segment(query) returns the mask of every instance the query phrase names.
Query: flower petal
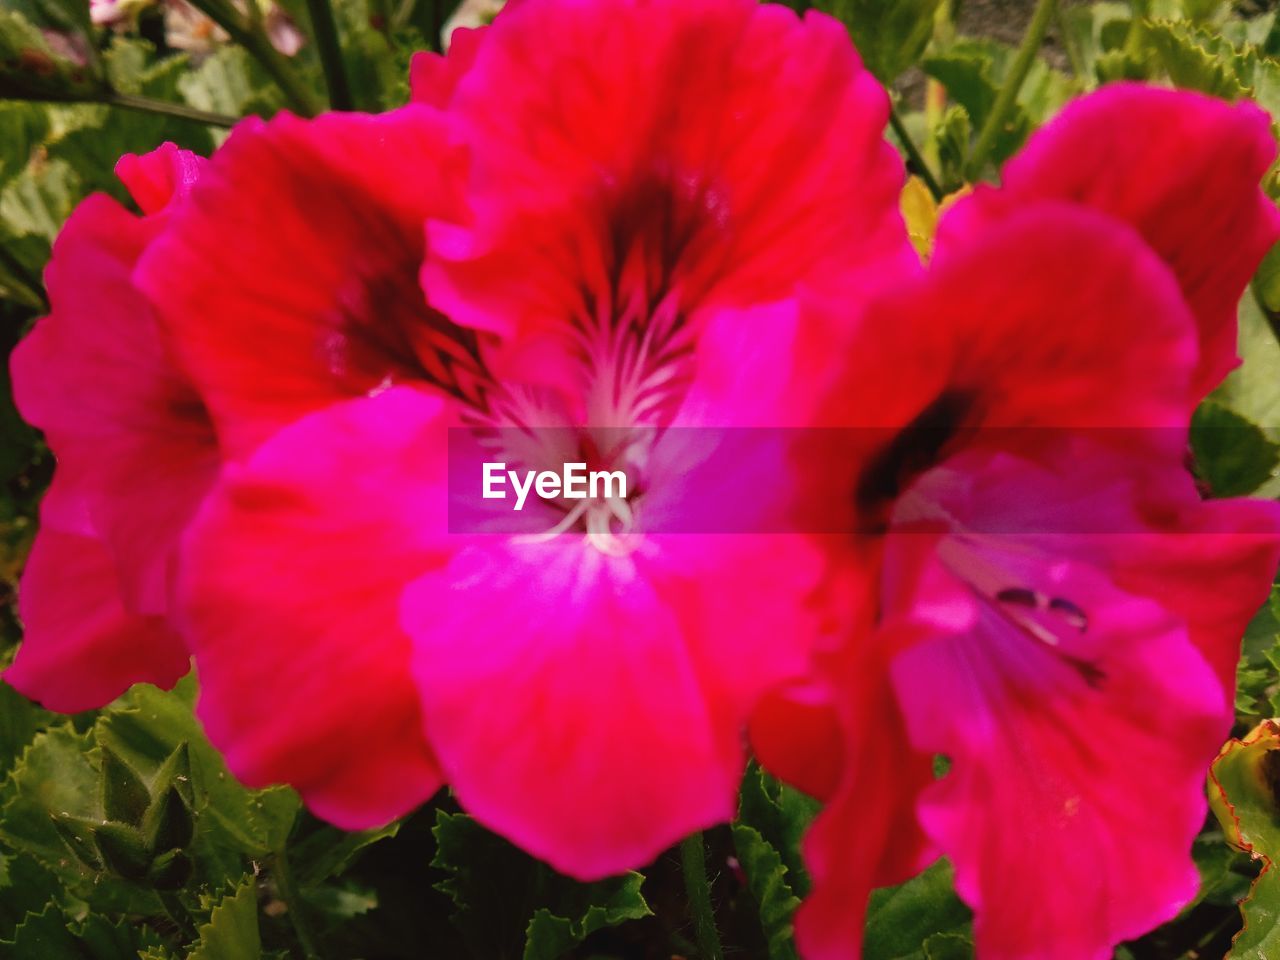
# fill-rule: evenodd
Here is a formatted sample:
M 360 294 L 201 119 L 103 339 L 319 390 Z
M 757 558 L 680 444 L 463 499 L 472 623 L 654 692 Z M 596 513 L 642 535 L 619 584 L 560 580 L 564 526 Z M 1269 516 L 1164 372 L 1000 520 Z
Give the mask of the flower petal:
M 913 748 L 906 738 L 904 722 L 893 696 L 885 661 L 889 648 L 870 645 L 848 649 L 840 670 L 827 673 L 838 688 L 833 695 L 843 731 L 840 756 L 841 772 L 835 791 L 804 839 L 804 856 L 814 886 L 796 916 L 796 941 L 805 960 L 844 960 L 860 956 L 867 899 L 873 888 L 904 882 L 936 856 L 918 825 L 914 808 L 921 793 L 933 780 L 932 757 Z
M 181 623 L 196 658 L 202 687 L 197 711 L 213 743 L 224 752 L 232 772 L 253 787 L 284 781 L 296 786 L 315 813 L 349 830 L 380 825 L 411 810 L 440 787 L 440 777 L 423 735 L 417 694 L 409 673 L 409 641 L 397 623 L 401 587 L 418 572 L 433 565 L 444 518 L 443 480 L 446 449 L 441 400 L 408 388 L 394 388 L 375 397 L 350 401 L 307 417 L 273 437 L 243 466 L 230 466 L 202 510 L 187 539 L 179 588 Z
M 24 624 L 24 638 L 13 664 L 3 672 L 4 681 L 49 709 L 68 713 L 98 708 L 113 700 L 134 683 L 147 682 L 168 688 L 190 669 L 186 649 L 162 618 L 133 615 L 121 604 L 119 584 L 113 562 L 99 540 L 45 526 L 39 533 L 26 564 L 19 595 L 19 612 Z
M 964 425 L 988 427 L 1185 427 L 1185 388 L 1196 354 L 1194 325 L 1170 272 L 1131 231 L 1098 214 L 1060 204 L 1044 204 L 994 223 L 934 265 L 922 281 L 902 285 L 876 299 L 856 335 L 858 348 L 839 358 L 841 379 L 825 419 L 833 425 L 903 427 L 944 392 L 971 396 L 972 406 Z M 811 304 L 820 314 L 831 307 L 815 300 Z M 820 315 L 812 326 L 828 331 Z
M 947 257 L 950 246 L 963 244 L 975 225 L 1019 211 L 1038 200 L 1055 200 L 1084 205 L 1121 220 L 1135 228 L 1175 273 L 1198 324 L 1202 352 L 1191 383 L 1191 397 L 1198 402 L 1236 363 L 1236 306 L 1263 255 L 1280 236 L 1280 213 L 1258 186 L 1277 153 L 1268 115 L 1250 103 L 1231 104 L 1193 92 L 1117 83 L 1071 103 L 1006 165 L 1001 189 L 982 188 L 953 207 L 939 225 L 938 256 Z
M 817 13 L 800 20 L 791 11 L 746 0 L 627 0 L 605 6 L 574 0 L 545 0 L 507 8 L 489 28 L 450 104 L 450 112 L 473 152 L 470 202 L 476 217 L 466 227 L 432 223 L 424 283 L 433 305 L 470 327 L 516 335 L 513 351 L 529 338 L 569 336 L 575 323 L 595 324 L 608 317 L 647 317 L 662 308 L 696 324 L 699 310 L 710 307 L 747 307 L 784 298 L 806 277 L 833 274 L 872 277 L 888 264 L 915 263 L 897 207 L 902 166 L 881 136 L 889 111 L 885 93 L 862 67 L 841 25 Z
M 146 215 L 154 215 L 161 212 L 173 202 L 185 200 L 202 174 L 207 160 L 189 151 L 180 149 L 174 143 L 166 143 L 145 155 L 125 154 L 117 163 L 114 172 L 127 188 L 135 201 Z
M 792 639 L 797 600 L 811 585 L 814 560 L 798 538 L 738 536 L 649 537 L 631 554 L 613 557 L 571 534 L 547 541 L 478 545 L 460 551 L 445 570 L 423 576 L 406 593 L 403 620 L 415 643 L 415 667 L 428 729 L 445 773 L 465 810 L 557 869 L 580 879 L 593 879 L 641 866 L 684 835 L 730 818 L 744 762 L 741 732 L 752 703 L 771 682 L 802 670 L 804 646 Z
M 162 227 L 163 218 L 137 218 L 106 196 L 94 195 L 76 209 L 57 240 L 47 274 L 52 310 L 14 350 L 11 363 L 15 400 L 25 419 L 43 430 L 58 461 L 59 484 L 77 490 L 91 523 L 80 531 L 100 538 L 115 562 L 127 606 L 139 612 L 159 615 L 167 612 L 172 568 L 180 534 L 217 473 L 219 454 L 208 415 L 197 394 L 166 353 L 150 306 L 130 281 L 134 264 Z M 180 150 L 170 161 L 183 163 Z
M 333 401 L 363 395 L 386 382 L 448 379 L 445 352 L 467 360 L 470 342 L 453 336 L 453 327 L 427 307 L 416 281 L 423 251 L 423 225 L 428 215 L 444 216 L 450 208 L 446 183 L 451 155 L 438 114 L 422 106 L 411 106 L 382 115 L 330 114 L 308 122 L 284 114 L 269 123 L 242 123 L 210 162 L 174 224 L 140 262 L 137 280 L 158 308 L 173 346 L 207 401 L 228 456 L 242 457 L 278 428 Z
M 1089 497 L 1063 495 L 1078 455 L 1047 470 L 1013 458 L 971 456 L 950 461 L 941 480 L 927 476 L 911 497 L 931 495 L 955 529 L 942 535 L 891 532 L 886 556 L 888 629 L 901 629 L 914 639 L 893 660 L 892 675 L 914 747 L 950 757 L 951 772 L 923 796 L 920 819 L 933 842 L 955 862 L 959 894 L 975 909 L 978 949 L 987 957 L 1105 958 L 1119 941 L 1139 935 L 1175 915 L 1199 887 L 1189 848 L 1205 817 L 1204 772 L 1231 724 L 1227 693 L 1175 614 L 1159 601 L 1121 590 L 1108 563 L 1114 532 L 1095 526 L 1117 489 L 1083 482 Z M 1035 503 L 1075 503 L 1079 532 L 1063 531 L 1050 510 L 1039 528 L 998 530 L 998 517 Z M 1054 863 L 1052 884 L 1045 882 L 1040 864 Z M 1081 512 L 1086 501 L 1097 502 L 1096 514 Z
M 447 53 L 443 55 L 428 51 L 421 51 L 414 54 L 410 62 L 411 101 L 439 108 L 446 108 L 453 95 L 459 82 L 473 63 L 486 28 L 464 28 L 456 28 L 451 34 Z

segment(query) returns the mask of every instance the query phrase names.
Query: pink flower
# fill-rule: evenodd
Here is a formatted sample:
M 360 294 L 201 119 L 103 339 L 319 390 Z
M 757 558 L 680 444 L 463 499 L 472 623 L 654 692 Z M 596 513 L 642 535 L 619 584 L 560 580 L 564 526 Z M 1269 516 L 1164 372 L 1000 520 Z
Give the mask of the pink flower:
M 740 730 L 757 695 L 804 666 L 808 638 L 797 613 L 817 568 L 815 550 L 800 536 L 676 534 L 695 518 L 683 480 L 700 462 L 672 427 L 783 424 L 783 395 L 794 377 L 795 287 L 841 264 L 857 264 L 867 277 L 915 269 L 896 205 L 902 167 L 881 136 L 888 104 L 835 21 L 744 1 L 527 0 L 414 73 L 419 104 L 380 118 L 349 115 L 241 126 L 214 159 L 184 214 L 138 271 L 233 460 L 187 539 L 179 591 L 183 628 L 201 672 L 200 715 L 235 772 L 252 785 L 284 780 L 298 785 L 315 811 L 345 826 L 369 826 L 409 810 L 445 779 L 475 817 L 571 875 L 594 878 L 644 863 L 685 833 L 730 817 L 744 757 Z M 580 460 L 626 467 L 636 479 L 628 497 L 539 501 L 518 515 L 478 511 L 479 475 L 466 500 L 450 473 L 485 449 L 516 467 Z M 783 481 L 761 501 L 735 504 L 745 511 L 774 511 L 790 489 Z M 493 530 L 475 534 L 456 511 Z
M 1273 149 L 1254 112 L 1189 96 L 1126 88 L 1087 99 L 1042 133 L 1011 166 L 1006 188 L 980 191 L 944 217 L 929 274 L 877 299 L 834 364 L 816 423 L 851 428 L 844 449 L 825 441 L 805 451 L 822 503 L 848 503 L 844 526 L 865 536 L 828 539 L 833 640 L 818 648 L 811 680 L 766 698 L 752 723 L 757 752 L 776 772 L 830 800 L 805 843 L 815 889 L 796 919 L 800 951 L 811 960 L 857 955 L 865 898 L 872 886 L 898 881 L 938 852 L 955 862 L 958 892 L 976 910 L 977 949 L 984 958 L 1103 958 L 1118 943 L 1172 917 L 1198 887 L 1189 847 L 1205 816 L 1203 775 L 1232 722 L 1231 695 L 1239 637 L 1269 588 L 1280 551 L 1280 509 L 1270 502 L 1201 501 L 1183 464 L 1188 416 L 1209 382 L 1227 367 L 1217 345 L 1234 340 L 1234 323 L 1221 309 L 1236 299 L 1278 225 L 1256 183 Z M 1199 176 L 1190 208 L 1183 166 L 1130 166 L 1127 191 L 1111 158 L 1132 156 L 1156 127 L 1168 131 L 1170 155 L 1196 157 L 1195 169 L 1209 169 L 1208 144 L 1251 161 Z M 1203 238 L 1230 223 L 1246 224 L 1248 256 L 1220 277 Z M 838 301 L 817 305 L 806 329 L 824 337 L 841 327 Z M 950 758 L 950 771 L 936 782 L 929 769 L 935 753 Z M 797 739 L 816 736 L 829 752 L 792 749 Z M 1081 124 L 1099 141 L 1092 151 L 1079 150 Z
M 219 453 L 200 397 L 172 364 L 160 337 L 153 311 L 131 282 L 133 266 L 185 200 L 200 171 L 199 159 L 169 144 L 143 157 L 125 156 L 116 169 L 145 213 L 138 218 L 104 195 L 91 197 L 73 214 L 56 243 L 46 277 L 52 308 L 14 352 L 11 362 L 15 398 L 24 418 L 42 429 L 58 463 L 52 487 L 42 506 L 42 525 L 21 583 L 20 608 L 27 636 L 4 679 L 52 709 L 74 711 L 102 706 L 136 681 L 170 685 L 189 669 L 186 649 L 165 622 L 178 539 L 217 471 Z

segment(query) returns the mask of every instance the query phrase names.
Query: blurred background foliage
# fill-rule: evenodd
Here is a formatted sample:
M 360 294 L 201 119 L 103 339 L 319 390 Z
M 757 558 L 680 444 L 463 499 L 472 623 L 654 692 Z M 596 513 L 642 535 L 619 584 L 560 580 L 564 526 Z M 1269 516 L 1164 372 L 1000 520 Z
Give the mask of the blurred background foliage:
M 693 930 L 679 854 L 672 850 L 642 872 L 587 886 L 567 880 L 476 825 L 443 793 L 417 813 L 382 830 L 346 835 L 310 817 L 289 788 L 250 792 L 235 782 L 190 715 L 195 683 L 189 679 L 171 693 L 140 686 L 103 711 L 68 718 L 46 713 L 0 683 L 0 958 L 19 960 L 408 960 L 412 958 L 720 958 Z M 495 14 L 496 0 L 264 0 L 23 0 L 0 0 L 0 335 L 6 355 L 48 304 L 41 280 L 51 243 L 74 204 L 95 190 L 129 201 L 111 172 L 117 157 L 171 141 L 207 155 L 243 116 L 393 107 L 406 101 L 408 58 L 419 49 L 441 49 L 453 24 L 478 25 Z M 1226 99 L 1251 98 L 1280 117 L 1280 18 L 1271 0 L 1061 0 L 787 0 L 796 9 L 818 8 L 844 21 L 867 62 L 894 95 L 893 135 L 913 175 L 903 206 L 917 243 L 926 251 L 940 200 L 977 180 L 995 178 L 1000 164 L 1070 98 L 1111 81 L 1137 79 L 1200 90 Z M 1279 799 L 1280 728 L 1268 721 L 1280 712 L 1280 594 L 1247 631 L 1239 670 L 1238 735 L 1216 763 L 1210 789 L 1215 809 L 1194 849 L 1204 882 L 1199 896 L 1176 920 L 1116 952 L 1124 960 L 1280 957 L 1280 869 Z M 738 820 L 704 835 L 723 956 L 795 960 L 790 917 L 808 888 L 798 846 L 816 805 L 753 768 L 746 773 Z M 1189 456 L 1207 496 L 1280 495 L 1280 254 L 1268 258 L 1241 306 L 1243 366 L 1196 414 Z M 908 883 L 874 894 L 866 927 L 867 960 L 955 960 L 973 956 L 970 914 L 953 893 L 950 867 L 941 861 Z M 6 384 L 0 397 L 0 664 L 21 640 L 14 595 L 52 462 L 40 439 L 15 413 Z M 1272 170 L 1265 188 L 1280 197 L 1280 180 Z

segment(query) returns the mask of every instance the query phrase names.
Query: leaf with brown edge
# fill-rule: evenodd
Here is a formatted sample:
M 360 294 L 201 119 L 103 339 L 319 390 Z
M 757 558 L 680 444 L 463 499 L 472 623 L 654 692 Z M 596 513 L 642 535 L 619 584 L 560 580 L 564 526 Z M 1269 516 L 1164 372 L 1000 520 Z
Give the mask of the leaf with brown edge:
M 1242 739 L 1228 741 L 1211 767 L 1209 778 L 1209 803 L 1222 826 L 1228 842 L 1262 862 L 1262 870 L 1241 906 L 1244 926 L 1233 942 L 1229 956 L 1235 960 L 1263 960 L 1280 955 L 1280 786 L 1280 721 L 1264 720 Z

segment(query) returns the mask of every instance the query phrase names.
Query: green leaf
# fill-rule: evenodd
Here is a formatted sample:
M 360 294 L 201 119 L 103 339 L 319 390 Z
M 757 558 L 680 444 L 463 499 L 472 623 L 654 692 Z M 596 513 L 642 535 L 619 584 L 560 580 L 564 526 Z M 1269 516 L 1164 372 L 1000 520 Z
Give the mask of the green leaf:
M 1190 439 L 1197 472 L 1217 497 L 1241 496 L 1254 492 L 1270 478 L 1280 458 L 1280 446 L 1268 439 L 1262 430 L 1242 416 L 1210 399 L 1201 404 L 1192 417 Z
M 62 725 L 38 735 L 20 759 L 5 786 L 6 803 L 0 816 L 0 839 L 12 849 L 27 853 L 66 879 L 87 878 L 88 872 L 79 858 L 74 856 L 55 823 L 56 817 L 70 817 L 101 821 L 98 805 L 98 773 L 89 762 L 88 753 L 92 745 L 91 736 L 78 734 L 68 725 Z
M 99 915 L 90 915 L 79 925 L 73 923 L 68 926 L 77 939 L 83 956 L 97 960 L 134 960 L 144 951 L 159 947 L 163 941 L 155 931 L 131 918 L 113 921 Z
M 148 884 L 159 890 L 178 890 L 185 886 L 191 877 L 194 867 L 192 859 L 185 853 L 179 850 L 169 850 L 156 858 L 148 870 L 146 879 Z
M 161 691 L 151 685 L 137 685 L 102 715 L 95 728 L 97 738 L 127 760 L 146 778 L 189 776 L 191 809 L 197 823 L 193 843 L 207 883 L 240 877 L 244 858 L 263 858 L 282 847 L 301 806 L 297 794 L 285 787 L 253 792 L 240 785 L 229 772 L 220 754 L 208 743 L 191 711 L 196 686 L 190 677 L 172 691 Z M 177 770 L 185 763 L 173 755 L 185 746 L 187 774 Z
M 1254 297 L 1247 294 L 1241 301 L 1239 312 L 1239 351 L 1244 363 L 1230 374 L 1211 398 L 1269 433 L 1280 426 L 1280 343 Z
M 573 919 L 558 916 L 545 907 L 536 910 L 527 930 L 523 960 L 557 960 L 597 930 L 649 916 L 651 912 L 641 892 L 644 876 L 634 872 L 622 876 L 603 902 L 593 902 L 580 917 Z
M 1212 765 L 1209 780 L 1209 800 L 1229 843 L 1262 862 L 1263 868 L 1248 896 L 1240 905 L 1245 927 L 1234 941 L 1230 955 L 1235 960 L 1266 960 L 1280 953 L 1280 868 L 1280 808 L 1280 723 L 1266 719 L 1242 739 L 1229 741 Z
M 42 709 L 20 694 L 7 684 L 0 683 L 0 776 L 8 772 L 28 745 L 32 742 L 37 734 L 57 720 L 56 715 Z M 7 382 L 0 382 L 0 387 L 7 386 Z M 4 377 L 0 374 L 0 381 L 4 381 Z
M 107 819 L 139 826 L 151 803 L 150 794 L 136 771 L 106 746 L 101 751 L 101 788 L 103 813 Z
M 1236 48 L 1252 46 L 1265 56 L 1274 57 L 1279 51 L 1280 37 L 1277 33 L 1277 11 L 1271 10 L 1251 18 L 1232 18 L 1217 24 L 1217 28 L 1223 37 Z
M 969 939 L 971 913 L 954 892 L 953 873 L 950 863 L 944 859 L 938 861 L 918 876 L 896 887 L 874 891 L 869 899 L 864 945 L 864 960 L 898 960 L 926 957 L 925 944 L 939 933 Z
M 811 6 L 834 16 L 845 24 L 868 68 L 881 82 L 890 83 L 915 62 L 923 52 L 933 32 L 934 16 L 941 0 L 816 0 Z
M 0 941 L 12 941 L 16 927 L 25 920 L 27 913 L 41 913 L 47 904 L 50 892 L 60 888 L 57 877 L 29 856 L 19 855 L 0 859 Z
M 76 939 L 68 929 L 63 911 L 51 901 L 40 914 L 31 914 L 16 929 L 13 942 L 4 955 L 11 960 L 84 960 L 78 947 Z
M 188 104 L 199 109 L 231 116 L 244 116 L 250 114 L 271 115 L 283 105 L 282 95 L 263 70 L 258 61 L 254 59 L 240 46 L 223 46 L 207 57 L 194 69 L 183 71 L 177 82 L 178 89 Z
M 300 887 L 316 886 L 345 872 L 364 850 L 376 843 L 396 836 L 401 826 L 400 821 L 395 821 L 382 828 L 356 832 L 348 832 L 329 827 L 322 827 L 307 837 L 290 844 L 290 859 Z
M 0 247 L 4 248 L 0 261 L 0 295 L 39 309 L 44 306 L 41 290 L 41 277 L 50 253 L 51 244 L 79 196 L 79 180 L 74 171 L 64 162 L 36 159 L 0 189 Z
M 184 740 L 179 743 L 161 765 L 154 777 L 150 788 L 154 795 L 171 788 L 176 790 L 189 807 L 194 805 L 194 797 L 191 780 L 190 751 L 188 742 Z
M 1254 279 L 1253 289 L 1266 310 L 1272 313 L 1280 312 L 1280 242 L 1270 249 L 1260 265 Z
M 801 899 L 808 894 L 809 882 L 800 848 L 802 839 L 820 808 L 817 801 L 769 776 L 754 760 L 748 767 L 740 787 L 738 823 L 756 831 L 766 843 L 776 851 L 787 871 L 788 883 Z
M 357 109 L 375 111 L 389 106 L 387 93 L 404 87 L 407 63 L 396 55 L 384 34 L 371 26 L 372 14 L 368 0 L 350 0 L 336 7 L 345 41 L 344 49 L 348 80 Z
M 973 960 L 975 955 L 974 944 L 971 938 L 962 934 L 947 933 L 931 935 L 925 942 L 923 946 L 923 953 L 926 960 Z
M 964 169 L 972 136 L 972 126 L 968 112 L 959 104 L 950 104 L 934 129 L 934 138 L 937 144 L 940 158 L 943 189 L 949 193 L 962 187 L 965 182 Z
M 800 902 L 791 885 L 787 870 L 778 851 L 762 837 L 758 830 L 741 823 L 734 823 L 732 830 L 737 857 L 746 876 L 748 887 L 758 906 L 758 913 L 768 949 L 768 960 L 796 960 L 797 954 L 793 939 L 793 916 Z
M 176 787 L 170 786 L 157 798 L 147 813 L 143 827 L 143 834 L 147 847 L 153 854 L 185 847 L 191 841 L 194 830 L 191 812 Z
M 1195 898 L 1183 909 L 1182 916 L 1187 915 L 1203 901 L 1223 906 L 1233 906 L 1247 896 L 1253 879 L 1248 872 L 1248 856 L 1240 851 L 1228 846 L 1221 831 L 1216 829 L 1201 834 L 1194 842 L 1193 857 L 1200 875 L 1200 885 Z
M 126 824 L 108 821 L 95 827 L 94 836 L 97 846 L 108 869 L 125 879 L 140 880 L 145 877 L 153 859 L 140 832 L 135 828 Z
M 924 72 L 938 80 L 957 103 L 962 106 L 974 129 L 982 129 L 1015 56 L 1013 48 L 995 41 L 964 38 L 956 41 L 943 51 L 928 56 L 920 63 Z M 1076 84 L 1069 78 L 1038 60 L 1033 62 L 992 152 L 992 160 L 999 164 L 1012 155 L 1034 129 L 1058 110 L 1076 91 Z
M 135 922 L 113 922 L 99 916 L 89 916 L 81 923 L 69 922 L 65 913 L 56 902 L 50 902 L 40 910 L 31 912 L 16 929 L 13 940 L 8 944 L 0 943 L 0 953 L 8 960 L 136 960 L 142 951 L 158 947 L 161 941 L 154 931 Z
M 96 872 L 105 869 L 95 838 L 95 831 L 102 821 L 83 818 L 64 813 L 57 813 L 52 815 L 53 826 L 71 851 L 79 861 Z
M 571 945 L 595 929 L 649 915 L 649 908 L 639 890 L 644 878 L 636 872 L 586 885 L 563 876 L 476 824 L 469 816 L 437 811 L 434 832 L 438 848 L 431 865 L 448 875 L 436 888 L 450 896 L 455 906 L 453 920 L 473 955 L 490 960 L 509 960 L 560 956 L 550 952 L 563 944 Z
M 1197 90 L 1230 100 L 1249 97 L 1275 115 L 1280 106 L 1280 63 L 1252 45 L 1235 46 L 1222 32 L 1186 21 L 1155 20 L 1142 22 L 1138 36 L 1140 45 L 1154 65 L 1165 73 L 1176 86 Z
M 1176 86 L 1197 90 L 1228 99 L 1236 99 L 1246 95 L 1247 89 L 1241 82 L 1234 62 L 1235 50 L 1223 38 L 1201 32 L 1189 24 L 1171 21 L 1146 21 L 1141 24 L 1141 37 L 1144 45 Z
M 49 133 L 49 122 L 46 108 L 40 105 L 20 102 L 0 102 L 0 186 L 26 167 L 31 160 L 34 153 Z
M 1084 80 L 1089 87 L 1096 86 L 1097 82 L 1129 75 L 1133 69 L 1125 49 L 1133 20 L 1133 11 L 1127 3 L 1101 2 L 1085 6 L 1065 6 L 1060 11 L 1071 41 L 1079 54 Z
M 259 929 L 256 883 L 252 877 L 245 877 L 232 892 L 212 906 L 209 922 L 200 927 L 198 941 L 187 960 L 257 960 L 263 955 Z
M 1238 716 L 1252 724 L 1265 717 L 1280 715 L 1280 711 L 1269 705 L 1268 700 L 1275 700 L 1280 694 L 1277 679 L 1280 675 L 1280 622 L 1276 617 L 1275 607 L 1280 598 L 1280 588 L 1273 587 L 1271 603 L 1261 606 L 1246 628 L 1242 644 L 1242 655 L 1237 665 L 1237 690 L 1235 704 Z
M 6 235 L 17 238 L 30 236 L 42 239 L 42 258 L 36 261 L 23 257 L 28 264 L 38 270 L 46 259 L 50 243 L 57 235 L 79 196 L 79 179 L 68 164 L 55 160 L 47 163 L 30 164 L 22 173 L 11 179 L 0 193 L 0 225 Z

